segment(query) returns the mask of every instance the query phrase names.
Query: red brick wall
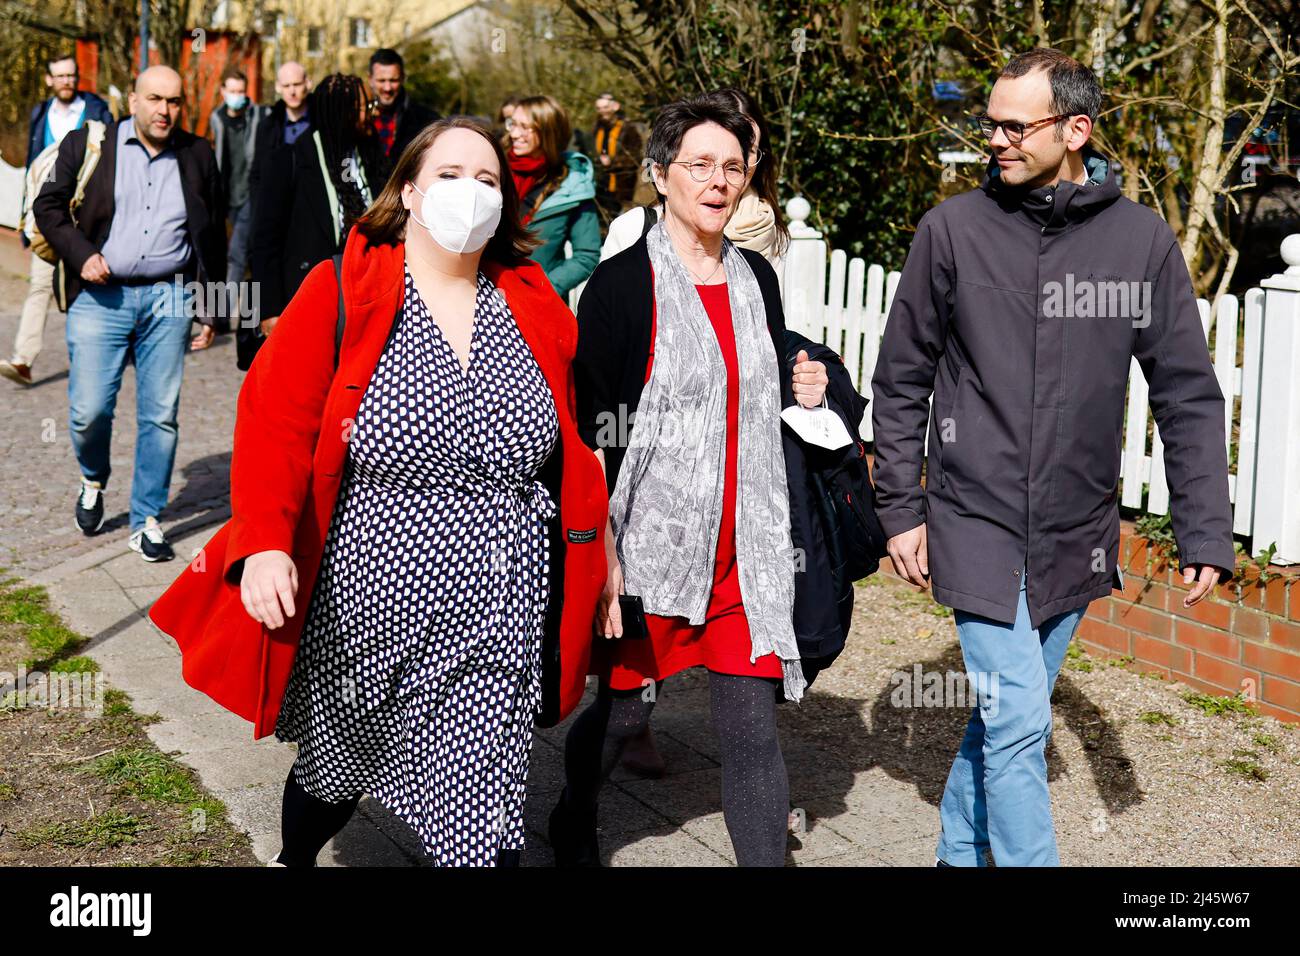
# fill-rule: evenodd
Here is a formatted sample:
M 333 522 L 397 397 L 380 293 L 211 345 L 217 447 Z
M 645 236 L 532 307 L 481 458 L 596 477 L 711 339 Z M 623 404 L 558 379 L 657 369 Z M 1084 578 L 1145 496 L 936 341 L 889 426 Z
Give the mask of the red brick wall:
M 1269 580 L 1262 585 L 1254 568 L 1190 609 L 1181 604 L 1188 589 L 1177 570 L 1149 548 L 1146 540 L 1133 534 L 1130 524 L 1125 521 L 1121 536 L 1121 565 L 1124 570 L 1125 590 L 1092 603 L 1078 633 L 1088 651 L 1105 657 L 1132 656 L 1132 669 L 1155 673 L 1213 695 L 1247 694 L 1260 712 L 1288 722 L 1300 722 L 1300 572 L 1271 567 Z
M 1191 609 L 1181 606 L 1188 589 L 1177 570 L 1151 552 L 1146 540 L 1133 534 L 1131 521 L 1121 522 L 1120 562 L 1124 570 L 1125 590 L 1093 602 L 1079 628 L 1078 639 L 1092 653 L 1106 658 L 1133 657 L 1132 670 L 1155 673 L 1217 696 L 1247 692 L 1260 712 L 1291 723 L 1300 723 L 1300 569 L 1269 568 L 1270 579 L 1262 585 L 1254 566 Z M 889 558 L 882 560 L 880 572 L 896 579 Z
M 1300 569 L 1270 568 L 1271 579 L 1261 586 L 1254 568 L 1191 608 L 1181 606 L 1187 589 L 1177 571 L 1152 555 L 1145 540 L 1133 534 L 1130 522 L 1124 521 L 1121 534 L 1121 556 L 1126 590 L 1093 602 L 1079 628 L 1078 639 L 1090 653 L 1105 658 L 1133 657 L 1129 669 L 1156 674 L 1218 697 L 1246 692 L 1260 712 L 1291 723 L 1300 723 Z M 879 572 L 896 578 L 886 557 Z

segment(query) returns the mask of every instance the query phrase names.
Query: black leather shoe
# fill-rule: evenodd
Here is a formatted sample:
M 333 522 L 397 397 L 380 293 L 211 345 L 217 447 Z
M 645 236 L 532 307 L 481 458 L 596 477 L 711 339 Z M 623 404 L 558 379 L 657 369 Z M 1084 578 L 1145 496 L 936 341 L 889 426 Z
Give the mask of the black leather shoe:
M 556 867 L 601 867 L 596 825 L 594 812 L 587 821 L 574 814 L 563 792 L 559 801 L 549 817 L 548 828 L 548 838 L 554 851 Z

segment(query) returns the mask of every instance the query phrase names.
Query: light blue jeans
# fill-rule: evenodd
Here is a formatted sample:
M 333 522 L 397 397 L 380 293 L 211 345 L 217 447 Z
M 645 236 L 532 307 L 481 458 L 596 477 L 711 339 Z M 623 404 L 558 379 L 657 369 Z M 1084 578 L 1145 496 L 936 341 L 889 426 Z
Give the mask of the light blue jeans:
M 997 866 L 1059 866 L 1049 795 L 1045 751 L 1052 728 L 1050 696 L 1069 644 L 1087 607 L 1050 617 L 1037 630 L 1030 626 L 1025 587 L 1026 574 L 1022 573 L 1017 618 L 1012 626 L 960 611 L 954 612 L 967 673 L 991 692 L 973 709 L 962 744 L 952 765 L 940 806 L 941 830 L 937 858 L 952 866 L 986 866 L 984 851 L 990 847 Z
M 73 448 L 84 478 L 108 485 L 113 417 L 124 370 L 129 362 L 136 366 L 137 406 L 137 434 L 130 504 L 130 529 L 140 529 L 148 517 L 157 517 L 166 505 L 177 444 L 180 390 L 191 322 L 184 286 L 176 283 L 148 285 L 97 285 L 86 283 L 67 311 L 66 337 L 69 354 L 69 428 Z

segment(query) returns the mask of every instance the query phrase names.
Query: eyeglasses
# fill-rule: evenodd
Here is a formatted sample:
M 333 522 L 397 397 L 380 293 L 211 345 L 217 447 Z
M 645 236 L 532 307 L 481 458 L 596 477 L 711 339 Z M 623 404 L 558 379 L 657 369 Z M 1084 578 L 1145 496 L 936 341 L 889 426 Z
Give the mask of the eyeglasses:
M 726 182 L 733 186 L 740 186 L 744 184 L 748 169 L 747 166 L 733 162 L 724 164 L 702 160 L 693 161 L 675 161 L 669 164 L 685 166 L 694 182 L 705 183 L 711 181 L 717 168 L 721 166 Z
M 1027 134 L 1038 128 L 1057 121 L 1068 118 L 1071 114 L 1059 114 L 1028 123 L 1023 123 L 1016 121 L 996 121 L 987 115 L 984 114 L 972 117 L 972 122 L 987 140 L 991 140 L 1000 126 L 1009 142 L 1014 145 L 1020 144 Z

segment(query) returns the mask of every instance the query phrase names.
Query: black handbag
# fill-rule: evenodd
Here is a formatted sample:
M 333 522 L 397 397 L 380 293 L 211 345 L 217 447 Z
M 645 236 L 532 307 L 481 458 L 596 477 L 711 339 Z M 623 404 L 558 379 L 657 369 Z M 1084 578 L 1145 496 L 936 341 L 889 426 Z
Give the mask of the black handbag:
M 816 502 L 832 564 L 832 572 L 843 575 L 852 583 L 876 573 L 882 560 L 888 555 L 886 547 L 887 538 L 876 514 L 874 488 L 871 482 L 864 442 L 857 440 L 839 464 L 810 471 L 811 482 L 816 491 Z

